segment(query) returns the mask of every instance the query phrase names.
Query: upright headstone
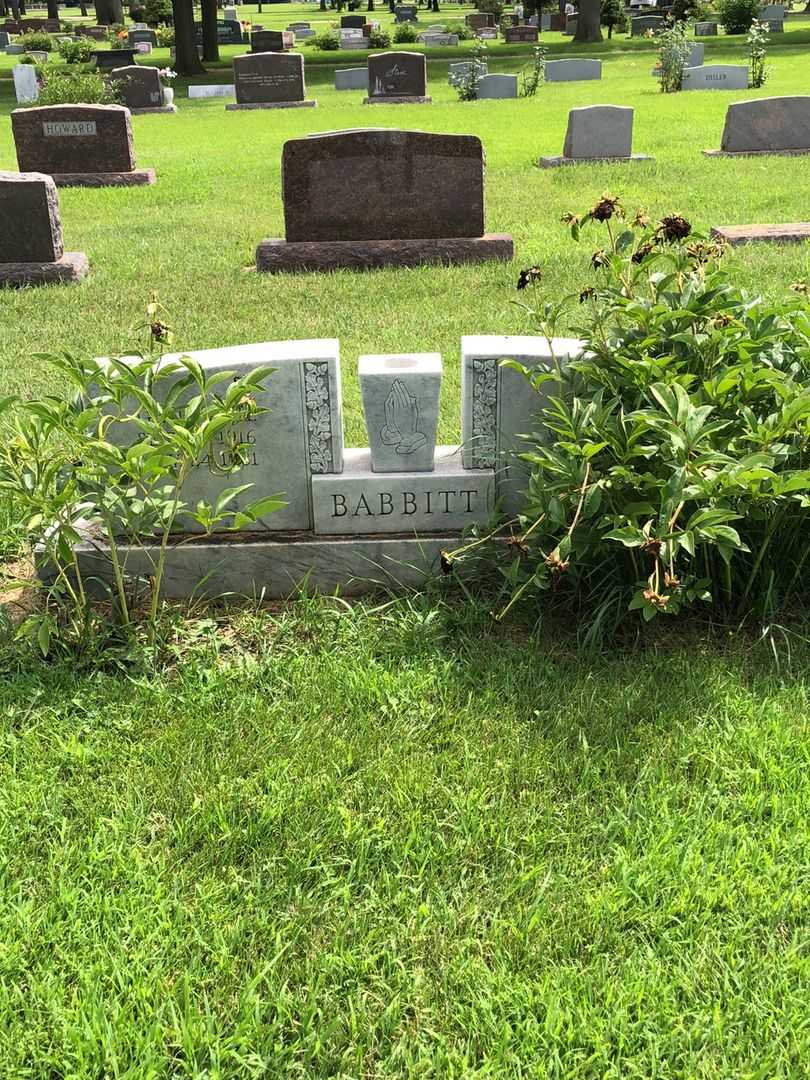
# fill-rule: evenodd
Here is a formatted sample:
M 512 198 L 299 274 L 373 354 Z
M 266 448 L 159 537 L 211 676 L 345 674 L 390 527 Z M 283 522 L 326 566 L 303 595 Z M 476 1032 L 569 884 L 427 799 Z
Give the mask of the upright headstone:
M 233 22 L 240 23 L 237 8 L 233 6 L 225 6 L 223 9 L 223 20 L 229 22 Z
M 11 42 L 11 38 L 9 33 L 5 31 L 0 31 L 0 49 L 5 49 Z
M 151 29 L 133 29 L 128 32 L 128 43 L 130 47 L 134 47 L 140 43 L 149 43 L 153 48 L 158 46 L 157 34 L 155 30 Z
M 155 183 L 154 169 L 136 170 L 130 113 L 125 107 L 117 105 L 58 105 L 18 109 L 11 113 L 12 129 L 20 171 L 45 173 L 52 176 L 58 186 L 131 186 Z
M 451 62 L 448 67 L 448 81 L 449 85 L 454 86 L 458 85 L 471 75 L 474 64 L 472 61 Z M 488 64 L 479 63 L 477 66 L 477 75 L 483 76 L 488 74 Z
M 586 59 L 547 60 L 545 66 L 545 82 L 563 82 L 593 80 L 600 80 L 602 73 L 602 60 Z
M 418 22 L 418 10 L 416 5 L 399 5 L 394 8 L 395 20 L 396 23 L 412 22 Z
M 19 104 L 26 104 L 38 100 L 39 96 L 39 86 L 35 66 L 28 64 L 21 64 L 13 67 L 12 72 L 16 99 Z
M 245 39 L 240 22 L 227 19 L 223 20 L 217 20 L 216 27 L 218 45 L 244 44 Z M 199 47 L 203 44 L 202 23 L 195 24 L 196 42 Z M 259 31 L 260 27 L 254 27 L 254 30 Z
M 706 65 L 698 67 L 685 69 L 682 78 L 682 90 L 742 90 L 748 88 L 749 75 L 747 66 L 741 65 Z
M 567 36 L 573 36 L 577 33 L 578 20 L 578 16 L 566 16 L 565 25 L 562 32 Z
M 275 31 L 264 30 L 251 32 L 251 53 L 282 52 L 291 49 L 295 43 L 295 34 L 287 31 Z
M 467 26 L 473 30 L 477 30 L 488 27 L 495 27 L 495 16 L 489 13 L 474 12 L 466 15 L 465 20 Z
M 346 15 L 341 17 L 340 26 L 343 29 L 358 29 L 362 31 L 365 25 L 366 19 L 364 15 Z
M 78 281 L 85 277 L 89 269 L 85 253 L 64 253 L 57 190 L 52 178 L 43 174 L 0 172 L 0 287 Z
M 810 96 L 785 96 L 759 99 L 734 103 L 727 110 L 719 155 L 749 155 L 768 154 L 801 155 L 810 153 Z M 706 151 L 710 156 L 718 156 L 718 151 Z
M 598 105 L 572 109 L 569 113 L 567 130 L 562 157 L 540 158 L 540 167 L 552 167 L 580 162 L 609 161 L 651 161 L 650 157 L 632 154 L 633 108 L 607 105 Z
M 663 15 L 655 15 L 652 14 L 633 17 L 631 20 L 631 36 L 644 36 L 648 31 L 657 32 L 665 28 L 666 22 Z
M 91 56 L 99 70 L 106 71 L 121 67 L 134 65 L 135 61 L 135 52 L 134 48 L 118 48 L 112 49 L 94 51 Z
M 702 21 L 695 24 L 695 37 L 718 36 L 718 22 Z
M 498 30 L 494 27 L 482 27 L 475 31 L 475 37 L 479 40 L 483 41 L 492 40 L 497 40 L 498 36 Z
M 363 90 L 367 89 L 368 81 L 367 67 L 357 67 L 359 68 L 339 69 L 335 70 L 335 89 L 340 91 L 345 90 Z
M 373 55 L 368 58 L 368 96 L 363 100 L 367 104 L 412 104 L 431 103 L 431 98 L 426 95 L 426 59 L 423 53 L 401 51 Z
M 117 84 L 123 103 L 132 114 L 149 113 L 173 113 L 177 110 L 174 105 L 165 105 L 163 89 L 158 69 L 150 66 L 132 66 L 112 70 L 110 80 Z
M 504 41 L 508 44 L 515 43 L 538 42 L 538 28 L 524 25 L 517 26 L 509 27 L 504 31 Z
M 343 267 L 359 269 L 439 263 L 473 262 L 512 258 L 512 237 L 484 234 L 484 154 L 478 137 L 380 129 L 362 129 L 314 136 L 285 142 L 282 160 L 282 179 L 286 240 L 264 240 L 257 249 L 257 269 L 266 271 L 327 270 Z M 430 207 L 428 213 L 414 213 L 417 207 Z
M 486 74 L 477 81 L 477 96 L 479 100 L 496 99 L 514 99 L 518 97 L 518 76 L 511 74 Z
M 316 101 L 306 99 L 304 72 L 304 57 L 297 53 L 268 52 L 247 54 L 235 57 L 233 62 L 237 104 L 226 104 L 226 110 L 306 107 L 315 107 Z

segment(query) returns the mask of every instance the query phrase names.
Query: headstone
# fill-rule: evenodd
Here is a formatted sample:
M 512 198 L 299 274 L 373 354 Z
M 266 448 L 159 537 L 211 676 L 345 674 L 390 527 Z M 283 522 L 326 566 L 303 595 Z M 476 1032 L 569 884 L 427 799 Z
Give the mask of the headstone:
M 488 13 L 474 12 L 466 15 L 465 20 L 467 26 L 474 30 L 491 27 L 495 27 L 495 15 Z
M 217 40 L 219 45 L 243 44 L 245 39 L 240 21 L 225 20 L 217 20 L 216 28 L 217 30 Z M 195 26 L 196 42 L 198 46 L 203 44 L 202 24 L 198 22 Z M 258 26 L 253 29 L 258 30 Z
M 399 51 L 372 55 L 368 60 L 368 97 L 363 100 L 368 104 L 391 103 L 415 104 L 420 103 L 430 103 L 430 98 L 426 96 L 426 60 L 423 53 Z
M 504 41 L 509 44 L 513 43 L 534 42 L 538 42 L 538 31 L 536 27 L 521 25 L 509 27 L 504 31 Z
M 368 82 L 367 67 L 357 67 L 359 68 L 341 69 L 335 70 L 335 90 L 366 90 Z
M 301 30 L 307 30 L 311 29 L 311 24 L 308 22 L 294 22 L 289 24 L 286 28 L 288 31 L 297 32 Z
M 566 19 L 564 28 L 562 32 L 568 36 L 573 36 L 577 33 L 578 19 L 576 16 L 567 16 Z
M 11 42 L 11 38 L 9 33 L 5 31 L 0 31 L 0 49 L 5 49 Z
M 766 24 L 770 34 L 779 34 L 784 33 L 784 21 L 776 19 L 770 20 L 765 20 L 759 19 Z
M 540 29 L 544 32 L 549 32 L 552 28 L 552 17 L 550 13 L 543 12 L 540 17 Z
M 442 376 L 442 364 L 439 354 L 405 354 L 393 356 L 361 356 L 357 364 L 364 414 L 369 440 L 371 470 L 376 473 L 433 471 Z
M 567 130 L 562 158 L 541 158 L 539 164 L 543 167 L 551 167 L 585 161 L 650 161 L 648 157 L 632 154 L 633 108 L 608 105 L 597 105 L 587 107 L 573 108 L 569 113 Z
M 155 174 L 153 169 L 136 170 L 129 110 L 119 105 L 57 105 L 52 106 L 17 109 L 11 113 L 12 128 L 20 171 L 46 173 L 53 177 L 58 186 L 129 186 L 155 183 Z
M 695 23 L 695 37 L 718 36 L 718 23 L 714 22 L 704 21 Z
M 43 174 L 0 172 L 0 287 L 78 281 L 85 277 L 89 268 L 85 253 L 64 253 L 57 190 L 52 178 Z
M 148 43 L 153 47 L 157 47 L 158 43 L 156 31 L 151 29 L 135 29 L 128 32 L 128 43 L 130 47 L 134 47 L 141 43 Z
M 492 99 L 512 99 L 518 97 L 518 76 L 511 74 L 487 74 L 478 80 L 477 87 L 477 96 L 479 100 Z
M 13 66 L 12 70 L 16 99 L 18 103 L 24 104 L 39 100 L 39 84 L 34 66 L 27 64 Z
M 810 240 L 810 222 L 799 222 L 797 223 L 752 225 L 744 226 L 720 226 L 711 228 L 711 236 L 721 240 L 733 246 L 759 242 L 780 243 L 805 243 Z
M 225 97 L 231 97 L 235 96 L 235 86 L 232 84 L 202 84 L 188 86 L 188 97 L 191 99 L 199 99 Z
M 305 100 L 304 57 L 297 53 L 253 53 L 235 57 L 233 62 L 237 104 L 226 105 L 226 110 L 315 106 L 316 102 Z
M 689 68 L 703 66 L 705 57 L 705 45 L 701 42 L 694 42 L 689 43 L 690 53 L 685 67 Z M 651 74 L 656 77 L 660 78 L 661 70 L 659 65 L 652 70 Z
M 24 47 L 16 44 L 11 44 L 6 47 L 5 51 L 7 55 L 24 55 L 26 51 Z
M 174 105 L 168 106 L 164 105 L 163 89 L 158 69 L 153 66 L 135 66 L 113 69 L 110 75 L 111 80 L 117 84 L 124 104 L 133 114 L 146 113 L 173 113 L 175 109 Z
M 484 235 L 484 153 L 479 137 L 378 129 L 360 129 L 286 141 L 281 159 L 286 241 L 266 240 L 257 249 L 258 270 L 282 271 L 347 267 L 369 269 L 391 265 L 405 266 L 512 258 L 511 237 Z M 429 207 L 429 213 L 414 213 L 418 207 Z
M 287 31 L 279 31 L 264 30 L 251 33 L 251 52 L 255 53 L 280 52 L 293 48 L 295 41 L 295 35 Z
M 721 143 L 721 153 L 732 154 L 794 154 L 810 153 L 810 96 L 784 96 L 765 98 L 734 103 L 728 107 Z
M 29 50 L 28 55 L 34 60 L 36 64 L 41 65 L 46 64 L 49 60 L 49 54 L 47 51 L 37 50 Z
M 395 20 L 396 23 L 412 22 L 418 22 L 418 11 L 416 5 L 400 5 L 394 8 Z
M 340 24 L 341 29 L 358 29 L 362 31 L 365 25 L 366 19 L 364 15 L 347 15 L 341 17 Z
M 785 6 L 777 4 L 765 5 L 760 11 L 759 16 L 759 21 L 778 21 L 783 22 L 785 18 L 786 12 Z
M 428 47 L 437 46 L 457 46 L 459 42 L 459 35 L 444 33 L 425 33 L 417 39 Z
M 602 60 L 584 59 L 547 60 L 545 67 L 545 79 L 548 83 L 593 80 L 600 80 L 602 73 Z
M 473 67 L 473 62 L 469 61 L 462 61 L 450 63 L 448 69 L 448 81 L 449 85 L 456 86 L 469 77 Z M 480 63 L 477 66 L 479 77 L 488 74 L 488 65 Z
M 740 90 L 748 88 L 748 67 L 743 65 L 705 65 L 705 66 L 685 69 L 682 78 L 682 90 Z
M 223 8 L 223 20 L 229 22 L 240 22 L 237 8 L 233 6 L 227 6 Z
M 664 29 L 666 24 L 665 18 L 661 15 L 642 15 L 631 18 L 631 36 L 643 36 L 648 31 L 658 32 Z
M 316 36 L 316 31 L 312 29 L 298 29 L 300 30 L 293 31 L 296 41 L 301 40 L 305 40 Z
M 553 32 L 564 32 L 566 26 L 567 18 L 565 14 L 556 12 L 552 12 L 549 16 L 549 25 L 548 29 Z
M 140 55 L 150 55 L 153 50 L 153 46 L 147 43 L 139 43 L 135 46 L 136 52 Z
M 483 27 L 475 31 L 475 37 L 479 40 L 497 40 L 498 36 L 498 30 L 494 27 Z
M 135 50 L 132 48 L 118 48 L 116 49 L 102 50 L 94 51 L 90 56 L 95 60 L 96 66 L 99 70 L 109 70 L 120 67 L 134 65 L 135 61 Z

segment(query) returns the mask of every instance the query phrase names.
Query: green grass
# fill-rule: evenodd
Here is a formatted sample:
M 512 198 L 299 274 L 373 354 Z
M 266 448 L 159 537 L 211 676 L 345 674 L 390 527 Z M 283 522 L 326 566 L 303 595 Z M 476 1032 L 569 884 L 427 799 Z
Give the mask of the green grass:
M 770 1080 L 808 1076 L 808 645 L 781 637 L 778 668 L 761 645 L 677 636 L 669 623 L 646 650 L 579 656 L 572 637 L 495 627 L 475 604 L 461 609 L 430 597 L 373 609 L 305 603 L 284 614 L 200 612 L 175 632 L 166 664 L 42 664 L 6 650 L 0 658 L 0 1077 L 21 1080 L 460 1077 Z M 763 92 L 659 95 L 651 75 L 654 49 L 605 51 L 604 82 L 546 86 L 533 101 L 460 104 L 446 86 L 446 60 L 428 65 L 433 106 L 364 109 L 360 93 L 335 94 L 328 63 L 307 66 L 317 110 L 225 114 L 222 100 L 190 104 L 180 83 L 178 116 L 133 118 L 139 164 L 157 167 L 159 182 L 151 189 L 64 190 L 61 197 L 67 247 L 88 252 L 94 272 L 85 285 L 0 293 L 0 392 L 35 393 L 57 386 L 37 352 L 67 347 L 98 355 L 124 347 L 152 288 L 170 309 L 180 349 L 311 335 L 341 339 L 348 445 L 365 442 L 354 371 L 360 352 L 441 351 L 446 371 L 440 438 L 459 438 L 458 353 L 462 333 L 527 332 L 531 323 L 512 303 L 519 267 L 540 262 L 545 296 L 558 298 L 593 280 L 588 261 L 599 234 L 573 246 L 558 219 L 563 210 L 587 208 L 607 187 L 656 214 L 679 209 L 700 229 L 719 222 L 807 220 L 810 188 L 806 158 L 707 160 L 699 150 L 718 145 L 726 106 L 741 97 L 807 92 L 807 51 L 789 44 L 773 50 L 771 79 Z M 487 226 L 515 236 L 514 265 L 291 277 L 258 276 L 249 270 L 257 240 L 283 234 L 278 163 L 284 140 L 311 131 L 374 125 L 479 133 L 487 149 Z M 568 109 L 597 101 L 636 107 L 635 149 L 655 155 L 656 164 L 539 171 L 532 161 L 561 149 Z M 752 288 L 776 295 L 810 272 L 809 247 L 752 247 L 732 257 L 737 274 Z M 0 81 L 0 168 L 14 168 L 9 81 Z M 709 43 L 706 57 L 740 58 L 739 43 Z M 515 70 L 516 59 L 494 58 L 490 70 Z M 11 522 L 0 504 L 0 535 Z
M 0 827 L 2 838 L 0 1049 L 4 1077 L 143 1078 L 351 1077 L 796 1078 L 807 1075 L 808 774 L 806 647 L 778 674 L 757 651 L 662 639 L 658 651 L 582 660 L 548 636 L 535 640 L 497 630 L 474 613 L 403 601 L 380 614 L 307 604 L 294 615 L 204 622 L 178 641 L 178 666 L 139 677 L 65 667 L 23 669 L 0 685 Z

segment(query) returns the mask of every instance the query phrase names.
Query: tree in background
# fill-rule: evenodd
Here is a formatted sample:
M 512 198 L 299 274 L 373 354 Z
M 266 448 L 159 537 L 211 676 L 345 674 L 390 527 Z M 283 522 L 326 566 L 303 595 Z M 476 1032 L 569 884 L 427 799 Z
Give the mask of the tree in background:
M 196 41 L 196 30 L 195 26 L 192 0 L 172 0 L 172 5 L 175 34 L 175 53 L 174 68 L 177 74 L 187 76 L 203 74 L 205 70 L 199 58 Z
M 626 21 L 626 17 L 622 0 L 602 0 L 601 5 L 601 21 L 608 29 L 608 39 L 612 38 L 614 27 L 618 27 L 620 31 L 623 25 Z
M 574 37 L 574 41 L 588 43 L 603 41 L 601 30 L 601 0 L 580 0 L 577 18 L 577 28 Z

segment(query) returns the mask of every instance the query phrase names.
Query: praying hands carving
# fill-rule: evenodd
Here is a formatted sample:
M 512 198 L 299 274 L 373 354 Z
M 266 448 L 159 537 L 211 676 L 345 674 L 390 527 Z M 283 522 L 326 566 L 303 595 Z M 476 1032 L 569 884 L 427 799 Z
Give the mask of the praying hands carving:
M 410 393 L 403 382 L 397 378 L 393 384 L 384 404 L 385 423 L 380 435 L 383 445 L 396 446 L 396 454 L 405 455 L 413 453 L 423 447 L 428 439 L 419 429 L 419 413 L 417 399 Z

